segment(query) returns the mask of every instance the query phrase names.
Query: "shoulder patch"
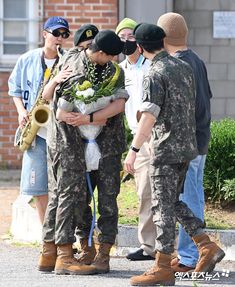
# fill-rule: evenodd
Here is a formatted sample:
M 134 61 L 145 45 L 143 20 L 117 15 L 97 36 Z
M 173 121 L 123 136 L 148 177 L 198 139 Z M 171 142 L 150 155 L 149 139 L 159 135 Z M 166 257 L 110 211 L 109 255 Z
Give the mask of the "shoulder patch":
M 150 82 L 149 78 L 145 78 L 143 82 L 143 88 L 144 90 L 148 90 L 150 86 Z
M 143 83 L 143 92 L 142 101 L 144 102 L 149 100 L 150 98 L 150 89 L 149 91 L 150 87 L 150 79 L 147 77 L 145 77 Z

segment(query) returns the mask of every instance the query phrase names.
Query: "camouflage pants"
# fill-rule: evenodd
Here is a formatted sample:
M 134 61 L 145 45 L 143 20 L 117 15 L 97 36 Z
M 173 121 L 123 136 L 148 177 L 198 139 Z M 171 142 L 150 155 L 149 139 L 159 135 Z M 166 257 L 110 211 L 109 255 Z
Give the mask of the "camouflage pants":
M 81 161 L 81 160 L 76 153 L 72 153 L 70 148 L 68 148 L 61 153 L 51 149 L 48 149 L 48 180 L 49 200 L 43 227 L 43 241 L 48 242 L 55 241 L 56 244 L 62 244 L 73 243 L 76 239 L 74 235 L 76 226 L 82 219 L 86 210 L 84 203 L 87 199 L 87 189 L 85 175 L 85 163 Z
M 197 234 L 204 227 L 204 223 L 199 218 L 195 217 L 191 210 L 187 206 L 185 203 L 179 200 L 179 196 L 182 190 L 188 166 L 188 163 L 178 163 L 180 164 L 163 165 L 159 165 L 156 167 L 151 166 L 150 171 L 150 176 L 152 192 L 152 201 L 153 219 L 156 226 L 156 233 L 157 233 L 155 249 L 163 253 L 169 254 L 174 252 L 175 230 L 176 220 L 180 222 L 186 231 L 191 237 Z
M 121 155 L 116 156 L 108 157 L 100 160 L 99 169 L 95 171 L 90 172 L 90 176 L 93 190 L 97 187 L 98 193 L 98 207 L 99 217 L 97 223 L 100 232 L 98 236 L 98 241 L 101 243 L 107 243 L 114 244 L 117 232 L 118 232 L 118 214 L 117 197 L 120 191 L 120 179 L 121 159 Z M 79 225 L 78 223 L 76 234 L 81 238 L 86 238 L 88 237 L 91 224 L 90 217 L 91 219 L 91 209 L 87 201 L 86 203 L 87 205 L 85 217 Z

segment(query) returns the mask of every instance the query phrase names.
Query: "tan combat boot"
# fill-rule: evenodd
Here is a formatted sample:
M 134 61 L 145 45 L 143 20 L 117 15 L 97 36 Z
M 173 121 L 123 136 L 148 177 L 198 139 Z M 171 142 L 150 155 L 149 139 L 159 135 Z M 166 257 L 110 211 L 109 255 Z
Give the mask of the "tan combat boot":
M 92 245 L 90 248 L 88 245 L 88 239 L 85 238 L 80 240 L 81 249 L 81 253 L 78 254 L 76 258 L 78 262 L 82 263 L 83 264 L 90 265 L 93 261 L 96 255 L 96 251 L 95 246 L 93 240 L 92 241 Z
M 199 253 L 199 259 L 195 269 L 194 272 L 211 272 L 214 270 L 216 263 L 220 262 L 224 257 L 225 255 L 224 251 L 214 242 L 212 242 L 207 234 L 203 233 L 192 238 L 198 249 Z
M 50 272 L 54 270 L 57 256 L 57 248 L 55 244 L 55 242 L 43 242 L 42 249 L 39 259 L 38 266 L 38 270 L 41 271 L 46 272 Z
M 171 268 L 171 255 L 169 254 L 165 254 L 158 252 L 156 255 L 155 263 L 152 268 L 141 275 L 132 277 L 130 283 L 134 286 L 150 286 L 160 284 L 158 285 L 165 286 L 174 286 L 175 284 L 175 279 L 174 272 Z
M 73 253 L 72 244 L 66 244 L 62 245 L 57 245 L 57 258 L 55 268 L 55 273 L 65 275 L 65 274 L 76 275 L 85 275 L 94 274 L 94 270 L 90 269 L 88 265 L 84 265 L 80 263 L 73 257 Z
M 180 263 L 180 259 L 176 257 L 172 259 L 171 262 L 171 266 L 172 270 L 176 273 L 177 272 L 188 272 L 192 273 L 190 272 L 194 271 L 195 267 L 186 266 L 186 265 Z
M 105 243 L 101 243 L 98 250 L 98 253 L 95 258 L 93 263 L 89 266 L 94 270 L 96 274 L 108 273 L 110 270 L 109 262 L 110 260 L 110 252 L 112 245 L 113 244 Z

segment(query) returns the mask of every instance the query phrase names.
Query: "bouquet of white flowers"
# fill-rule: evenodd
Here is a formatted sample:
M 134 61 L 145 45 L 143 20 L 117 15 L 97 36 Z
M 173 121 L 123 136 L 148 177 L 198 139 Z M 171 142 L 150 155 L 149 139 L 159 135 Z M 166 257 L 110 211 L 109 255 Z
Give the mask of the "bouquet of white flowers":
M 115 93 L 118 89 L 122 88 L 123 84 L 123 77 L 121 80 L 121 68 L 114 61 L 115 73 L 111 77 L 107 75 L 110 73 L 109 67 L 105 72 L 102 77 L 102 82 L 95 85 L 92 83 L 94 82 L 92 77 L 88 77 L 92 75 L 92 72 L 88 73 L 87 79 L 81 84 L 77 83 L 72 86 L 69 90 L 65 90 L 63 94 L 69 93 L 72 97 L 73 109 L 75 111 L 81 112 L 83 114 L 89 114 L 102 109 L 107 106 L 110 102 L 118 97 Z M 96 138 L 102 130 L 102 126 L 96 125 L 83 125 L 78 127 L 83 138 L 84 138 L 86 146 L 85 147 L 85 155 L 86 165 L 87 171 L 97 170 L 101 156 L 100 150 L 96 142 Z

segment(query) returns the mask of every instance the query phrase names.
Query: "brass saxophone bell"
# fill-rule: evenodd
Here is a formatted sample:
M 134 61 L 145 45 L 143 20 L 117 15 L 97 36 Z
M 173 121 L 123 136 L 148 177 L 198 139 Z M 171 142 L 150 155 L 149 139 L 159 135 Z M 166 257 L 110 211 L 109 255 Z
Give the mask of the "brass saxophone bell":
M 30 120 L 26 125 L 20 135 L 19 143 L 18 145 L 20 150 L 23 151 L 27 150 L 31 145 L 39 129 L 40 128 L 46 126 L 50 118 L 50 110 L 48 106 L 40 104 L 34 108 L 31 115 Z

